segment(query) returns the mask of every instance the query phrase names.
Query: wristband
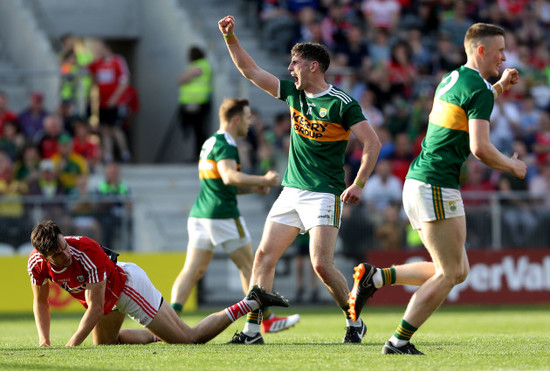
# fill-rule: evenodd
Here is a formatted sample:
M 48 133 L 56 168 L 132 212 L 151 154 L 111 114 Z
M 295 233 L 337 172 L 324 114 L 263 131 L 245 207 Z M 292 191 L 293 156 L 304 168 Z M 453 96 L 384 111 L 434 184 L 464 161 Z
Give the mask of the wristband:
M 362 183 L 356 180 L 355 180 L 353 184 L 356 185 L 362 189 L 364 188 L 365 184 L 366 183 Z
M 505 90 L 501 82 L 499 81 L 496 83 L 499 87 L 500 85 L 501 90 L 502 90 L 500 94 L 503 94 Z
M 222 36 L 226 39 L 228 39 L 233 37 L 236 35 L 233 33 L 229 33 L 231 34 L 225 34 Z

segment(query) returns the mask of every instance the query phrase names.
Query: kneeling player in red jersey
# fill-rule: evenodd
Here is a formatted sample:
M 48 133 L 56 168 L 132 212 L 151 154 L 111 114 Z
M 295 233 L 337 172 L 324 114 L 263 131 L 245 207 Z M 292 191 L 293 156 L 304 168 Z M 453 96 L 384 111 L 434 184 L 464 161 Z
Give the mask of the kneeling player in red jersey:
M 288 306 L 288 302 L 280 296 L 266 291 L 262 287 L 254 286 L 243 300 L 224 310 L 211 314 L 194 327 L 190 327 L 183 322 L 153 285 L 144 271 L 133 263 L 115 262 L 97 242 L 85 236 L 64 236 L 56 222 L 44 221 L 36 225 L 31 234 L 31 242 L 34 248 L 29 257 L 28 270 L 31 279 L 33 294 L 33 309 L 39 336 L 39 346 L 50 346 L 50 314 L 48 301 L 49 289 L 49 281 L 56 283 L 83 304 L 86 310 L 76 331 L 66 345 L 71 346 L 80 345 L 91 332 L 94 344 L 140 344 L 149 343 L 159 340 L 169 343 L 204 343 L 215 337 L 238 318 L 250 311 L 269 306 Z M 148 330 L 138 329 L 120 329 L 126 315 L 143 325 Z

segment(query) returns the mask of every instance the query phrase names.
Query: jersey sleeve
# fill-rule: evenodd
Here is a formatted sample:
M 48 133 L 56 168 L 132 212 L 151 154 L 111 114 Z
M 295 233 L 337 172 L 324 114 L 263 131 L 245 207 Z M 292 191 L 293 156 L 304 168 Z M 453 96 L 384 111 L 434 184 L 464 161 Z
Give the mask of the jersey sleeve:
M 229 144 L 225 144 L 227 145 L 220 146 L 216 152 L 215 155 L 215 162 L 220 161 L 225 159 L 229 159 L 237 161 L 238 159 L 238 151 L 237 147 L 234 146 Z
M 287 98 L 290 96 L 292 92 L 296 90 L 295 85 L 294 87 L 294 82 L 290 80 L 279 80 L 279 95 L 278 99 L 282 100 L 283 101 L 287 101 Z
M 491 90 L 487 88 L 484 88 L 473 92 L 472 97 L 470 104 L 466 109 L 466 115 L 468 119 L 481 119 L 489 121 L 493 109 L 494 101 L 494 96 Z
M 27 269 L 29 275 L 31 280 L 31 284 L 40 286 L 45 284 L 49 278 L 48 272 L 43 268 L 45 267 L 44 263 L 45 261 L 41 254 L 34 250 L 30 255 L 28 260 Z
M 342 125 L 346 130 L 350 129 L 353 125 L 366 120 L 361 108 L 357 102 L 353 101 L 353 102 L 347 105 L 342 115 Z
M 107 275 L 107 261 L 108 257 L 103 250 L 99 243 L 87 237 L 80 236 L 78 237 L 67 237 L 70 246 L 78 245 L 79 255 L 79 259 L 86 275 L 86 282 L 91 284 L 100 282 L 106 279 Z

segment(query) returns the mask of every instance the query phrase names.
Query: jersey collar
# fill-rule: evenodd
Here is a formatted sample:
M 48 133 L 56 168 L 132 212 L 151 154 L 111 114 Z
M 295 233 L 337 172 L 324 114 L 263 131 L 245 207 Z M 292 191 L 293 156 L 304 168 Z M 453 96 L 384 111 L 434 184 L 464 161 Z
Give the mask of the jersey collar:
M 234 138 L 227 132 L 223 130 L 218 130 L 217 133 L 222 134 L 227 138 L 229 143 L 236 145 L 236 142 Z
M 316 98 L 324 95 L 329 93 L 328 92 L 333 88 L 333 85 L 331 84 L 330 83 L 328 89 L 320 93 L 316 94 L 308 94 L 306 91 L 305 94 L 308 98 Z

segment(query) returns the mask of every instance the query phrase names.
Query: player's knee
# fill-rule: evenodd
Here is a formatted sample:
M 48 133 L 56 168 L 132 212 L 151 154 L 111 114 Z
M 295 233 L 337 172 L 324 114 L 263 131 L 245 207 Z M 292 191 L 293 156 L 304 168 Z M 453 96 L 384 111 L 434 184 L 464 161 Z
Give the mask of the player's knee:
M 445 277 L 448 282 L 453 286 L 461 283 L 465 281 L 467 277 L 468 273 L 468 269 L 465 269 L 461 267 L 461 268 L 454 269 L 448 272 L 446 272 Z
M 272 254 L 264 250 L 258 250 L 255 257 L 255 261 L 254 264 L 258 266 L 265 267 L 274 267 L 276 264 L 278 259 Z
M 324 282 L 328 282 L 330 280 L 329 276 L 330 278 L 331 265 L 327 264 L 323 262 L 316 262 L 312 264 L 314 270 L 320 279 Z

